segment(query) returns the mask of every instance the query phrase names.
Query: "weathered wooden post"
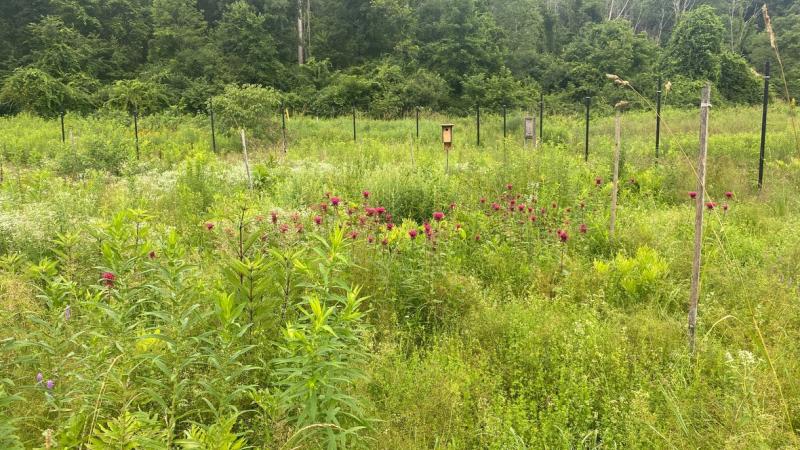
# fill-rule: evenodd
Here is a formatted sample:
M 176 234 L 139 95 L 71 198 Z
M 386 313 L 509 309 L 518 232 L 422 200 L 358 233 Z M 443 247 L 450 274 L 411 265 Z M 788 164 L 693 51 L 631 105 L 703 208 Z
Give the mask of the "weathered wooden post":
M 770 71 L 770 63 L 768 59 L 765 64 L 764 83 L 763 105 L 762 112 L 761 136 L 760 145 L 759 168 L 758 171 L 758 188 L 761 189 L 763 185 L 763 179 L 765 155 L 765 146 L 766 136 L 767 118 L 769 93 Z
M 700 278 L 702 249 L 705 188 L 706 162 L 708 139 L 708 122 L 710 105 L 710 84 L 702 89 L 700 113 L 700 135 L 699 158 L 697 172 L 697 194 L 695 198 L 696 207 L 695 222 L 694 251 L 688 319 L 688 334 L 690 355 L 695 353 L 695 340 L 697 313 L 700 289 Z
M 249 165 L 249 161 L 247 149 L 247 144 L 246 140 L 245 131 L 242 127 L 240 131 L 243 153 L 244 162 L 249 189 L 252 190 L 253 188 L 253 184 L 250 170 Z
M 628 107 L 628 102 L 622 101 L 615 105 L 616 112 L 615 115 L 615 143 L 613 159 L 612 197 L 611 200 L 609 237 L 612 244 L 614 240 L 619 186 L 619 169 L 621 149 L 621 122 L 622 112 Z

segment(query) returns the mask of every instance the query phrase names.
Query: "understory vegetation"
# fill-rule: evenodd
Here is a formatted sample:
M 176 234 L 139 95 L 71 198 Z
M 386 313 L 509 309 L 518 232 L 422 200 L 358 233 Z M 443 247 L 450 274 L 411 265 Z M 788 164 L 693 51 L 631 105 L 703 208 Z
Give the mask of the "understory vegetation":
M 793 448 L 800 445 L 800 303 L 800 162 L 787 106 L 771 109 L 764 189 L 756 189 L 760 110 L 748 107 L 711 110 L 703 265 L 696 354 L 689 355 L 685 321 L 691 274 L 697 134 L 697 111 L 665 110 L 660 158 L 654 158 L 654 115 L 639 112 L 623 115 L 619 209 L 614 237 L 608 235 L 614 122 L 608 117 L 593 117 L 589 161 L 584 163 L 582 117 L 546 115 L 543 145 L 522 147 L 522 111 L 510 111 L 505 140 L 500 116 L 484 116 L 480 148 L 476 145 L 473 119 L 457 119 L 447 174 L 438 125 L 451 119 L 423 114 L 418 141 L 413 120 L 358 120 L 355 143 L 350 118 L 288 117 L 288 153 L 283 153 L 278 128 L 250 137 L 246 172 L 238 134 L 218 134 L 218 153 L 212 152 L 208 118 L 171 112 L 141 118 L 138 160 L 128 115 L 67 116 L 64 144 L 58 121 L 22 115 L 0 119 L 0 448 L 179 449 L 309 448 L 461 449 L 586 448 Z

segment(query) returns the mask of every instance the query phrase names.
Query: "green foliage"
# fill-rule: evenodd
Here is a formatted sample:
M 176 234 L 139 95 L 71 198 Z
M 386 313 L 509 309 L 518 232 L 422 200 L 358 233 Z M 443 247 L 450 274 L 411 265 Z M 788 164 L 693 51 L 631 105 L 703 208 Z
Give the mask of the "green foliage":
M 20 396 L 10 395 L 6 392 L 5 384 L 10 380 L 0 380 L 0 447 L 12 450 L 20 450 L 24 448 L 21 441 L 16 435 L 16 428 L 14 424 L 17 421 L 6 415 L 5 411 L 10 409 L 11 403 L 21 400 Z
M 109 450 L 113 449 L 128 450 L 140 449 L 155 450 L 168 448 L 163 444 L 165 436 L 158 424 L 157 419 L 152 417 L 145 413 L 124 411 L 118 418 L 109 421 L 106 425 L 99 424 L 88 446 L 92 450 Z
M 662 281 L 667 274 L 668 266 L 655 250 L 645 247 L 640 247 L 632 259 L 620 253 L 610 262 L 594 261 L 594 269 L 605 282 L 608 289 L 607 298 L 610 302 L 622 305 L 638 304 L 652 301 L 651 297 L 663 291 Z
M 71 109 L 79 108 L 88 102 L 88 96 L 79 90 L 62 82 L 39 69 L 33 68 L 18 68 L 5 80 L 0 93 L 0 102 L 6 103 L 20 110 L 52 118 Z
M 221 129 L 231 133 L 238 134 L 239 129 L 244 129 L 257 138 L 262 138 L 275 135 L 279 129 L 278 121 L 280 116 L 277 112 L 281 103 L 281 98 L 278 92 L 271 88 L 258 85 L 226 85 L 223 93 L 212 98 L 214 110 L 219 120 Z
M 747 104 L 758 104 L 762 99 L 762 93 L 761 84 L 759 78 L 753 70 L 747 63 L 745 59 L 729 51 L 722 52 L 719 86 L 722 95 L 728 100 L 734 103 Z
M 165 99 L 162 86 L 155 82 L 143 80 L 134 79 L 132 80 L 120 80 L 116 82 L 110 88 L 108 92 L 108 105 L 124 110 L 132 114 L 136 114 L 145 113 L 159 108 Z
M 280 398 L 292 421 L 298 429 L 309 427 L 307 433 L 323 435 L 329 449 L 346 448 L 367 423 L 361 401 L 347 393 L 347 387 L 366 378 L 361 368 L 366 359 L 362 305 L 364 299 L 360 294 L 360 289 L 345 286 L 339 274 L 348 264 L 344 250 L 344 230 L 338 228 L 332 231 L 329 241 L 320 240 L 321 245 L 315 249 L 319 258 L 319 270 L 320 284 L 313 286 L 299 308 L 300 315 L 297 321 L 287 324 L 281 349 L 281 356 L 273 361 L 282 391 Z
M 250 154 L 257 188 L 248 189 L 238 155 L 210 153 L 208 119 L 173 111 L 142 118 L 142 159 L 131 165 L 132 136 L 128 114 L 118 110 L 85 117 L 70 112 L 65 121 L 76 143 L 60 144 L 60 121 L 27 115 L 0 118 L 0 329 L 0 448 L 398 448 L 663 448 L 783 448 L 794 444 L 793 417 L 800 397 L 797 292 L 800 263 L 800 198 L 796 194 L 800 173 L 787 106 L 772 104 L 764 188 L 754 186 L 753 150 L 758 144 L 759 107 L 726 105 L 715 90 L 706 185 L 715 208 L 706 210 L 697 351 L 687 354 L 685 306 L 691 275 L 694 205 L 687 192 L 697 189 L 692 166 L 697 139 L 698 80 L 676 79 L 665 99 L 661 157 L 653 160 L 653 112 L 629 111 L 623 116 L 623 161 L 615 238 L 607 235 L 614 117 L 598 113 L 592 119 L 590 161 L 583 162 L 582 117 L 547 113 L 545 140 L 535 152 L 520 143 L 523 111 L 509 109 L 509 139 L 503 140 L 500 116 L 486 110 L 480 148 L 473 144 L 474 118 L 453 118 L 457 136 L 446 175 L 439 131 L 443 116 L 422 111 L 419 139 L 413 139 L 414 119 L 383 121 L 359 117 L 359 142 L 352 144 L 349 121 L 288 114 L 289 152 L 257 147 Z M 407 66 L 389 64 L 375 69 L 390 87 L 402 85 Z M 222 151 L 239 148 L 238 137 L 219 134 Z M 674 107 L 681 97 L 691 108 Z
M 672 34 L 662 61 L 662 65 L 670 75 L 681 75 L 693 80 L 705 80 L 715 82 L 719 81 L 720 77 L 724 31 L 723 23 L 710 6 L 701 6 L 683 15 Z

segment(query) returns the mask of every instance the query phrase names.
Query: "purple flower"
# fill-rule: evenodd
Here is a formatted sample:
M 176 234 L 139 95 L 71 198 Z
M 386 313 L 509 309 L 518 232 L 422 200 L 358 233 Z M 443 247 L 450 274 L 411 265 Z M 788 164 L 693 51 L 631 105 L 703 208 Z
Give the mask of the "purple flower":
M 70 320 L 71 316 L 71 309 L 70 305 L 67 305 L 64 312 L 64 316 L 65 320 Z
M 37 383 L 41 383 L 43 380 L 43 375 L 40 371 L 38 374 L 37 372 L 36 379 Z
M 55 385 L 55 381 L 54 381 L 50 379 L 46 381 L 46 387 L 48 390 L 52 390 L 53 389 Z

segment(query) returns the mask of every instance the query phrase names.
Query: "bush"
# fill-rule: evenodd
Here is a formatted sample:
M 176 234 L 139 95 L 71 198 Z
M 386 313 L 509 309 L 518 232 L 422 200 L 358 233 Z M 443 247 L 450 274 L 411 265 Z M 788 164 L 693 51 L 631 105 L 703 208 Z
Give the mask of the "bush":
M 729 51 L 722 52 L 721 63 L 720 78 L 718 86 L 720 91 L 725 98 L 732 103 L 749 104 L 756 104 L 760 102 L 762 98 L 761 84 L 759 78 L 753 69 L 749 66 L 744 58 Z

